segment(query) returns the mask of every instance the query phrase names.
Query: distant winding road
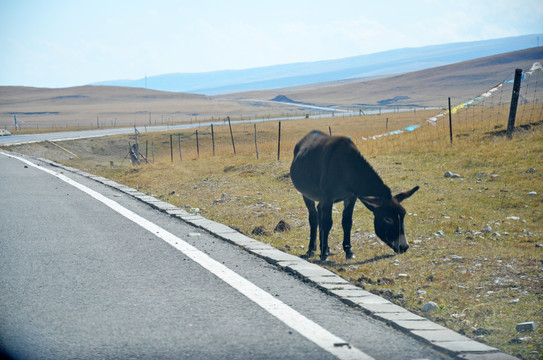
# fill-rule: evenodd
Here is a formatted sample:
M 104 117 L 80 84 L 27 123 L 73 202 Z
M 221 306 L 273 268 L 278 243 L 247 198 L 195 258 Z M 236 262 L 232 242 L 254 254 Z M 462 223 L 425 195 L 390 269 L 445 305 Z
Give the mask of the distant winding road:
M 16 133 L 9 136 L 0 136 L 0 145 L 11 145 L 47 141 L 54 141 L 78 139 L 135 133 L 134 132 L 134 127 L 125 127 L 121 128 L 108 128 L 91 130 L 79 131 L 51 132 L 47 133 L 18 135 Z M 207 127 L 212 124 L 215 126 L 225 126 L 227 123 L 223 121 L 218 121 L 214 122 L 207 122 L 186 124 L 172 125 L 138 126 L 136 128 L 140 133 L 149 132 L 155 132 L 175 130 L 183 130 L 201 127 Z M 306 118 L 304 114 L 303 116 L 295 116 L 276 118 L 265 118 L 249 120 L 241 120 L 231 121 L 231 124 L 258 122 L 264 122 L 284 120 L 294 120 Z M 348 113 L 344 110 L 340 110 L 328 108 L 314 107 L 312 108 L 324 110 Z M 324 116 L 331 116 L 329 114 L 325 115 L 310 115 L 309 118 L 316 118 Z M 240 101 L 267 102 L 272 102 L 261 100 L 242 100 Z M 301 106 L 298 104 L 292 103 L 283 103 L 285 104 Z

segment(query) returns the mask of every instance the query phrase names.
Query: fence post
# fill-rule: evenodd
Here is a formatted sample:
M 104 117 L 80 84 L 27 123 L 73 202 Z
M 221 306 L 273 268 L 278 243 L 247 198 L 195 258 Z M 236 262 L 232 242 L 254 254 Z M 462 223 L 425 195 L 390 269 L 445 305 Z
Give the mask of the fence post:
M 512 138 L 512 134 L 514 130 L 516 116 L 518 101 L 520 90 L 521 79 L 522 73 L 522 69 L 516 69 L 515 72 L 514 84 L 513 86 L 511 102 L 507 128 L 506 133 L 507 137 L 510 139 Z
M 213 156 L 215 156 L 215 146 L 214 129 L 213 124 L 211 124 L 211 128 L 212 140 Z
M 179 151 L 180 161 L 182 161 L 182 157 L 181 144 L 181 133 L 179 133 L 178 136 L 178 143 Z
M 279 121 L 278 134 L 278 150 L 277 159 L 279 162 L 280 158 L 280 151 L 281 135 L 281 121 Z
M 448 100 L 449 118 L 450 137 L 450 143 L 453 144 L 453 138 L 452 121 L 451 104 L 451 100 L 449 96 Z
M 228 115 L 227 118 L 229 126 L 231 137 L 232 144 L 233 148 L 234 154 L 236 154 L 236 152 L 234 140 L 232 129 L 231 125 L 230 118 Z
M 198 159 L 199 157 L 199 141 L 198 130 L 196 130 L 196 138 L 197 154 Z
M 255 148 L 257 160 L 259 159 L 259 155 L 257 143 L 257 135 L 256 122 L 254 125 L 254 136 Z
M 171 162 L 173 162 L 173 136 L 174 135 L 170 134 L 170 142 L 171 158 Z
M 147 160 L 148 156 L 148 140 L 146 140 L 146 144 L 145 157 Z

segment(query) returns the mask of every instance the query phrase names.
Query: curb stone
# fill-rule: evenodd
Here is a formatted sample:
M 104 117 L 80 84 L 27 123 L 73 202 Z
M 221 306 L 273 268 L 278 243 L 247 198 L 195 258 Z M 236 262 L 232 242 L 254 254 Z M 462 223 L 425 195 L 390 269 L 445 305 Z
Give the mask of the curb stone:
M 425 343 L 440 351 L 459 359 L 468 360 L 513 360 L 517 358 L 502 352 L 498 349 L 476 341 L 455 332 L 407 310 L 379 296 L 357 287 L 330 271 L 296 256 L 284 252 L 247 236 L 227 226 L 208 219 L 198 214 L 194 214 L 140 192 L 135 189 L 117 183 L 109 179 L 87 173 L 83 171 L 59 164 L 47 159 L 37 158 L 41 161 L 70 172 L 76 173 L 118 190 L 143 202 L 158 210 L 171 216 L 176 217 L 221 239 L 236 245 L 278 267 L 299 277 L 305 281 L 311 283 L 324 292 L 336 297 L 347 305 L 360 309 L 368 315 L 389 325 L 416 339 Z

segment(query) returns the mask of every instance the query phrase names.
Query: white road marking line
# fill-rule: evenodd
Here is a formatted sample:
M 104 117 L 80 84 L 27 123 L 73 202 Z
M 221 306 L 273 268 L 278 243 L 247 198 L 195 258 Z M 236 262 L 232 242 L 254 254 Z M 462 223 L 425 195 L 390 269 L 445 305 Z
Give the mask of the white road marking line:
M 0 154 L 17 159 L 35 168 L 54 176 L 84 192 L 163 240 L 212 273 L 291 328 L 323 349 L 340 359 L 352 359 L 369 360 L 373 358 L 360 350 L 350 345 L 344 340 L 336 336 L 257 286 L 178 237 L 99 193 L 77 182 L 62 174 L 37 165 L 32 162 L 20 157 L 0 151 Z

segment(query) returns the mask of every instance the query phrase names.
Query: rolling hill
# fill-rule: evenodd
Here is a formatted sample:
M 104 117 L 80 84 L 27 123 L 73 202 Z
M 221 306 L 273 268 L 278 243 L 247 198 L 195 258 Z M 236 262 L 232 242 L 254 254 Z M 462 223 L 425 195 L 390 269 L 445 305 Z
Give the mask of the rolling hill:
M 13 128 L 13 118 L 15 114 L 23 126 L 35 128 L 45 126 L 82 126 L 89 127 L 103 126 L 148 125 L 219 119 L 226 117 L 239 118 L 278 116 L 288 113 L 321 111 L 313 107 L 340 107 L 353 110 L 362 106 L 393 107 L 419 106 L 442 107 L 446 105 L 447 97 L 451 97 L 454 105 L 478 95 L 499 83 L 512 78 L 515 68 L 527 70 L 537 61 L 543 62 L 543 46 L 433 68 L 386 77 L 317 83 L 294 87 L 211 96 L 126 87 L 104 86 L 89 86 L 54 89 L 23 87 L 0 87 L 0 128 Z
M 499 83 L 513 78 L 515 68 L 520 68 L 526 71 L 530 69 L 534 62 L 543 62 L 543 46 L 529 49 L 476 59 L 438 67 L 397 75 L 367 80 L 354 80 L 344 83 L 321 83 L 308 86 L 220 95 L 214 98 L 233 99 L 272 99 L 282 96 L 295 102 L 323 106 L 335 106 L 339 105 L 350 106 L 354 105 L 363 106 L 434 106 L 440 107 L 446 105 L 448 96 L 452 98 L 453 103 L 457 103 L 481 94 Z
M 537 37 L 543 34 L 529 35 L 482 41 L 456 43 L 415 48 L 407 48 L 371 54 L 332 60 L 287 64 L 241 70 L 229 70 L 201 73 L 176 73 L 151 76 L 135 80 L 115 80 L 96 83 L 91 85 L 100 85 L 137 87 L 165 91 L 195 93 L 209 95 L 297 86 L 301 85 L 347 79 L 372 77 L 405 73 L 518 50 L 534 47 L 537 43 Z

